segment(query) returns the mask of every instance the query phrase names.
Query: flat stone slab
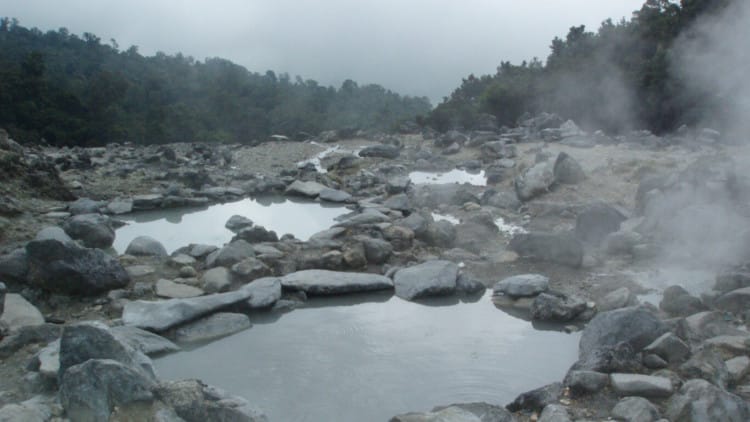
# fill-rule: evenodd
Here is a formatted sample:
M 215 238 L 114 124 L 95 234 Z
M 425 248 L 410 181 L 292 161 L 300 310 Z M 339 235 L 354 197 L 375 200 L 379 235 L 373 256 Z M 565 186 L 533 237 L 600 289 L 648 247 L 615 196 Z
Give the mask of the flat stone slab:
M 421 297 L 427 296 L 451 294 L 455 292 L 458 273 L 458 267 L 454 262 L 439 260 L 434 261 L 430 261 L 400 270 L 394 275 L 394 280 L 396 295 L 407 300 L 412 300 Z
M 250 308 L 254 309 L 258 309 L 270 307 L 280 299 L 282 294 L 282 285 L 280 279 L 272 277 L 264 277 L 253 281 L 244 287 L 251 292 L 251 296 L 247 303 Z
M 318 295 L 325 295 L 369 291 L 388 289 L 393 288 L 393 281 L 387 277 L 381 275 L 365 273 L 341 272 L 334 271 L 313 269 L 314 270 L 304 270 L 291 273 L 281 278 L 281 284 L 284 288 L 293 290 L 302 291 L 309 294 Z
M 179 351 L 181 348 L 168 339 L 153 333 L 131 326 L 119 326 L 111 328 L 111 333 L 121 341 L 148 356 L 155 356 Z
M 324 189 L 328 189 L 326 186 L 316 182 L 307 182 L 295 180 L 292 184 L 288 186 L 285 192 L 288 195 L 297 195 L 309 197 L 313 198 L 318 196 Z
M 217 313 L 201 319 L 187 324 L 176 329 L 174 339 L 179 343 L 198 343 L 210 341 L 248 329 L 252 325 L 248 316 L 243 314 L 235 313 Z
M 200 296 L 204 294 L 204 291 L 198 288 L 184 284 L 178 283 L 165 279 L 159 279 L 156 284 L 155 289 L 156 296 L 170 298 L 190 298 Z
M 658 397 L 670 397 L 673 393 L 673 387 L 670 379 L 665 377 L 643 375 L 637 374 L 614 373 L 610 375 L 610 381 L 613 389 L 619 394 L 623 396 Z
M 153 331 L 160 332 L 211 313 L 233 304 L 245 301 L 252 296 L 252 291 L 246 286 L 236 291 L 184 299 L 173 299 L 158 301 L 148 301 L 140 300 L 128 302 L 124 308 L 122 318 L 123 324 Z
M 503 294 L 514 298 L 523 297 L 532 297 L 548 290 L 549 286 L 549 278 L 543 275 L 537 274 L 523 274 L 506 278 L 496 283 L 493 289 L 493 294 Z

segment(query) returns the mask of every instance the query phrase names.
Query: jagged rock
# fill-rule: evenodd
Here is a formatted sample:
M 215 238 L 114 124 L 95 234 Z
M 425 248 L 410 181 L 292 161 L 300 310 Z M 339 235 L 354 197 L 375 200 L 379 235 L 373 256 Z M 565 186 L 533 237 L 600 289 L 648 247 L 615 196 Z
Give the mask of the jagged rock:
M 677 363 L 685 361 L 690 354 L 690 347 L 675 335 L 670 332 L 665 333 L 643 349 L 647 353 L 654 353 L 670 363 Z
M 564 152 L 561 152 L 556 159 L 553 168 L 554 178 L 556 182 L 564 184 L 576 184 L 582 182 L 586 177 L 584 170 L 578 162 L 570 156 Z
M 215 267 L 206 271 L 203 275 L 201 279 L 204 291 L 208 293 L 215 293 L 228 291 L 231 286 L 231 279 L 229 271 L 223 267 Z
M 244 288 L 252 294 L 247 301 L 248 306 L 252 309 L 259 309 L 268 308 L 274 305 L 282 296 L 282 287 L 280 279 L 273 277 L 264 277 L 253 281 Z
M 285 192 L 288 195 L 296 195 L 314 198 L 320 195 L 321 191 L 328 188 L 326 186 L 316 182 L 311 181 L 307 182 L 298 180 L 296 180 L 288 186 Z
M 383 158 L 392 159 L 397 158 L 400 154 L 400 150 L 397 146 L 384 144 L 374 145 L 366 147 L 361 150 L 358 155 L 361 157 L 379 157 Z
M 564 406 L 556 404 L 550 404 L 545 406 L 542 412 L 539 417 L 538 422 L 572 422 L 566 408 Z
M 237 291 L 184 299 L 173 299 L 158 301 L 147 301 L 141 300 L 128 302 L 124 308 L 122 318 L 124 324 L 152 331 L 160 332 L 210 313 L 233 304 L 245 301 L 252 296 L 252 291 L 247 285 Z
M 66 412 L 66 416 L 71 420 L 85 422 L 95 422 L 109 420 L 111 412 L 117 407 L 123 407 L 138 403 L 149 403 L 153 401 L 154 397 L 151 391 L 154 386 L 153 380 L 142 373 L 120 362 L 107 359 L 92 359 L 71 367 L 62 374 L 60 386 L 60 401 Z
M 608 234 L 618 231 L 622 222 L 627 218 L 617 209 L 607 204 L 597 203 L 589 206 L 577 215 L 575 232 L 577 237 L 587 243 L 594 245 L 599 245 Z
M 244 240 L 236 240 L 215 251 L 211 252 L 206 259 L 206 266 L 210 268 L 217 266 L 221 266 L 229 268 L 233 265 L 249 257 L 254 257 L 255 253 L 252 245 Z
M 557 295 L 542 293 L 534 298 L 531 308 L 532 319 L 539 321 L 564 322 L 572 321 L 587 309 L 586 302 L 580 299 L 564 295 Z
M 625 397 L 617 403 L 611 412 L 612 416 L 620 420 L 631 422 L 652 422 L 657 421 L 660 417 L 658 409 L 647 399 L 640 397 Z
M 201 296 L 205 293 L 203 289 L 165 279 L 158 279 L 155 285 L 155 294 L 160 297 L 167 298 L 189 298 Z
M 607 294 L 598 301 L 597 302 L 597 307 L 600 312 L 604 312 L 609 311 L 639 304 L 636 297 L 627 287 L 621 287 Z
M 681 286 L 673 285 L 664 290 L 662 299 L 659 304 L 660 309 L 673 316 L 688 316 L 703 311 L 707 310 L 707 307 L 703 304 L 699 298 L 692 296 L 683 288 Z
M 44 324 L 44 317 L 38 309 L 19 294 L 11 293 L 6 293 L 4 299 L 4 308 L 1 313 L 0 322 L 8 328 L 12 332 L 16 331 L 25 326 L 31 326 Z
M 726 319 L 722 312 L 705 311 L 691 315 L 679 321 L 676 330 L 676 334 L 683 339 L 693 342 L 700 342 L 709 338 L 721 335 L 729 335 L 746 334 L 732 326 Z
M 610 375 L 610 382 L 615 392 L 621 395 L 628 396 L 655 397 L 668 397 L 672 395 L 673 391 L 673 387 L 669 378 L 636 374 L 614 373 Z
M 244 216 L 238 215 L 234 215 L 229 218 L 225 224 L 225 228 L 226 228 L 234 233 L 238 233 L 242 229 L 250 227 L 253 225 L 253 221 Z
M 547 405 L 557 403 L 562 393 L 562 383 L 556 382 L 521 394 L 512 402 L 506 406 L 506 409 L 512 412 L 524 411 L 539 412 L 543 410 Z
M 252 406 L 245 400 L 236 396 L 232 396 L 220 389 L 206 385 L 198 380 L 185 380 L 181 381 L 172 381 L 160 383 L 155 391 L 159 398 L 174 409 L 178 416 L 188 422 L 222 421 L 233 422 L 268 422 L 266 416 L 258 409 Z
M 594 371 L 582 370 L 570 370 L 566 376 L 563 384 L 570 389 L 573 394 L 580 395 L 596 393 L 609 385 L 609 376 L 604 373 Z
M 516 234 L 511 240 L 509 245 L 512 250 L 521 256 L 526 258 L 552 262 L 573 267 L 580 267 L 583 261 L 583 244 L 571 234 L 563 233 L 559 234 L 553 233 L 536 233 L 524 233 Z
M 251 243 L 270 242 L 274 242 L 278 241 L 278 236 L 275 231 L 269 230 L 262 226 L 256 225 L 251 227 L 247 227 L 240 230 L 232 240 L 232 241 L 243 240 Z
M 26 280 L 29 269 L 28 258 L 24 248 L 18 248 L 5 255 L 0 256 L 0 279 L 8 281 L 22 282 Z
M 348 202 L 352 200 L 352 195 L 344 191 L 330 188 L 325 188 L 320 191 L 319 196 L 320 200 L 325 201 L 337 203 Z
M 532 166 L 523 173 L 516 177 L 514 184 L 515 189 L 518 199 L 525 202 L 546 192 L 554 182 L 553 164 L 546 162 L 541 162 Z
M 178 351 L 181 348 L 169 340 L 156 334 L 131 326 L 119 326 L 111 328 L 111 332 L 122 342 L 148 356 L 155 356 Z
M 395 416 L 389 422 L 515 422 L 515 417 L 505 409 L 501 407 L 484 403 L 467 403 L 465 404 L 453 404 L 449 406 L 440 406 L 433 408 L 431 412 L 413 413 L 408 413 Z
M 281 278 L 281 284 L 283 288 L 291 290 L 300 291 L 313 295 L 325 295 L 357 292 L 388 289 L 393 288 L 393 281 L 386 277 L 377 274 L 359 273 L 352 273 L 312 269 L 299 271 L 289 274 Z
M 99 214 L 78 214 L 65 222 L 63 228 L 68 235 L 75 239 L 81 240 L 86 247 L 104 249 L 110 247 L 113 243 L 116 236 L 109 217 Z
M 148 236 L 138 236 L 131 241 L 125 250 L 125 254 L 137 256 L 157 256 L 162 257 L 167 256 L 167 252 L 163 245 L 160 242 L 153 238 Z
M 206 342 L 230 335 L 244 330 L 250 328 L 252 325 L 248 316 L 243 314 L 233 313 L 217 313 L 207 317 L 191 322 L 181 326 L 175 330 L 174 338 L 179 343 L 199 343 Z
M 539 274 L 524 274 L 505 278 L 494 285 L 493 290 L 494 295 L 501 294 L 509 296 L 513 298 L 524 297 L 532 297 L 548 290 L 549 286 L 549 278 Z
M 714 301 L 714 305 L 717 309 L 738 314 L 750 309 L 750 287 L 747 287 L 731 291 L 721 296 Z
M 232 279 L 241 283 L 247 283 L 253 280 L 270 275 L 272 271 L 264 262 L 256 258 L 250 257 L 232 266 L 231 271 Z
M 679 393 L 674 395 L 667 404 L 665 415 L 669 420 L 684 422 L 723 421 L 730 422 L 741 422 L 750 420 L 750 410 L 746 402 L 740 398 L 717 387 L 704 380 L 694 379 L 686 382 L 680 389 Z
M 412 300 L 426 296 L 452 294 L 456 288 L 456 281 L 458 274 L 458 266 L 450 261 L 429 261 L 415 266 L 402 269 L 396 272 L 394 276 L 394 282 L 396 295 L 407 300 Z
M 69 242 L 61 242 L 54 240 L 34 240 L 26 244 L 26 252 L 29 258 L 29 281 L 45 289 L 72 294 L 91 295 L 126 286 L 130 280 L 128 274 L 118 261 L 99 249 L 86 249 Z

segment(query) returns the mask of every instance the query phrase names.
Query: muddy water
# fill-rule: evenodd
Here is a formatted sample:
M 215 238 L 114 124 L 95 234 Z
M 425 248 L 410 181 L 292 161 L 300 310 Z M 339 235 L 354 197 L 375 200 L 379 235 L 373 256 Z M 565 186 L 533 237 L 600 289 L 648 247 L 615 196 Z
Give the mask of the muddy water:
M 197 378 L 242 396 L 263 409 L 272 421 L 384 421 L 401 412 L 427 410 L 436 405 L 460 402 L 484 401 L 504 406 L 521 393 L 561 379 L 577 356 L 578 334 L 534 330 L 529 322 L 512 317 L 494 307 L 489 292 L 474 303 L 457 303 L 456 299 L 418 303 L 407 302 L 389 295 L 360 295 L 330 299 L 311 299 L 305 307 L 277 318 L 254 316 L 254 325 L 251 329 L 194 350 L 167 356 L 154 362 L 160 377 L 168 379 Z
M 234 234 L 223 226 L 232 215 L 241 215 L 251 219 L 254 223 L 275 231 L 280 236 L 289 233 L 302 240 L 307 240 L 312 234 L 327 229 L 335 223 L 334 218 L 350 211 L 344 207 L 281 197 L 267 198 L 247 199 L 229 203 L 213 205 L 206 208 L 188 208 L 148 211 L 117 217 L 129 224 L 116 230 L 115 242 L 113 246 L 118 253 L 123 253 L 129 243 L 137 236 L 148 235 L 160 241 L 169 253 L 192 242 L 220 246 L 231 240 Z
M 460 184 L 467 183 L 478 186 L 486 186 L 487 180 L 484 171 L 473 173 L 458 169 L 456 169 L 446 172 L 427 172 L 417 171 L 409 173 L 409 177 L 414 184 L 435 184 L 458 183 Z

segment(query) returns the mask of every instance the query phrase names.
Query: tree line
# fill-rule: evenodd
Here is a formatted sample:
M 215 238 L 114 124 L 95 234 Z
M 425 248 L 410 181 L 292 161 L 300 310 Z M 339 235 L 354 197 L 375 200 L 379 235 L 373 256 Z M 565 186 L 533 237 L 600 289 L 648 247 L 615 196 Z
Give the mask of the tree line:
M 12 137 L 21 142 L 45 142 L 52 145 L 104 145 L 111 142 L 131 142 L 139 144 L 178 142 L 211 142 L 254 143 L 276 133 L 293 137 L 314 135 L 325 130 L 367 130 L 388 131 L 431 110 L 428 98 L 401 96 L 376 84 L 361 85 L 348 79 L 338 88 L 323 86 L 315 81 L 273 72 L 256 73 L 222 58 L 211 58 L 201 61 L 179 53 L 171 55 L 160 52 L 148 57 L 140 54 L 136 45 L 122 51 L 115 40 L 104 42 L 94 34 L 75 35 L 64 28 L 47 32 L 22 26 L 16 19 L 2 18 L 0 22 L 0 126 L 9 131 Z

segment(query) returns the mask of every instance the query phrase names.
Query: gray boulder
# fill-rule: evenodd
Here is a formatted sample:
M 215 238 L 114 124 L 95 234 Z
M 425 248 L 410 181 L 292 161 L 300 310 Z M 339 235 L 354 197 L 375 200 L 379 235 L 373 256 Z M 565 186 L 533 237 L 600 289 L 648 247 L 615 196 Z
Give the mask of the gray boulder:
M 386 262 L 393 252 L 393 246 L 387 241 L 366 236 L 358 236 L 354 238 L 363 244 L 366 258 L 368 263 L 377 264 L 382 264 Z
M 546 192 L 555 181 L 553 169 L 553 163 L 545 162 L 537 163 L 515 178 L 514 185 L 517 196 L 522 201 L 527 201 Z
M 165 403 L 174 409 L 178 416 L 186 422 L 222 421 L 231 422 L 268 422 L 267 417 L 257 408 L 251 405 L 245 400 L 236 396 L 232 396 L 220 389 L 205 384 L 198 380 L 184 380 L 163 382 L 159 384 L 155 391 L 159 398 Z
M 348 202 L 352 200 L 352 195 L 344 191 L 329 188 L 325 188 L 320 191 L 319 196 L 320 200 L 324 201 L 337 203 Z
M 122 342 L 148 356 L 156 356 L 179 351 L 180 347 L 175 344 L 171 341 L 159 335 L 131 326 L 118 326 L 111 328 L 111 333 Z
M 548 290 L 549 286 L 549 278 L 539 274 L 523 274 L 506 278 L 495 284 L 493 288 L 493 294 L 498 295 L 502 294 L 512 298 L 527 297 L 532 297 Z
M 645 353 L 653 353 L 670 363 L 675 363 L 684 362 L 690 354 L 690 347 L 672 332 L 665 333 L 643 349 Z
M 612 387 L 615 392 L 623 396 L 657 397 L 668 397 L 672 395 L 673 391 L 672 381 L 668 378 L 655 376 L 635 374 L 614 373 L 610 375 L 610 382 Z
M 723 358 L 719 352 L 713 347 L 704 347 L 695 352 L 688 361 L 679 366 L 679 370 L 680 374 L 687 379 L 694 378 L 701 378 L 709 381 L 722 388 L 726 388 L 730 380 L 729 371 Z
M 89 198 L 80 198 L 73 202 L 68 205 L 68 211 L 73 215 L 86 214 L 99 213 L 100 209 L 103 205 L 100 201 L 95 201 Z
M 72 294 L 89 295 L 94 295 L 110 290 L 125 287 L 130 280 L 129 275 L 116 259 L 99 249 L 82 248 L 70 242 L 61 242 L 54 240 L 33 240 L 26 245 L 26 251 L 29 261 L 29 280 L 34 284 L 48 290 Z
M 258 278 L 271 275 L 272 270 L 261 260 L 253 257 L 249 257 L 232 266 L 231 271 L 232 280 L 242 283 L 247 283 Z
M 618 209 L 606 204 L 598 203 L 589 206 L 577 215 L 575 231 L 577 237 L 586 243 L 598 246 L 608 234 L 618 231 L 622 222 L 627 219 Z
M 450 221 L 441 220 L 429 224 L 426 232 L 423 238 L 428 245 L 444 248 L 450 248 L 455 244 L 457 235 L 457 229 Z
M 221 266 L 229 268 L 233 265 L 249 257 L 254 257 L 255 253 L 252 245 L 244 240 L 234 240 L 220 249 L 212 252 L 206 257 L 206 264 L 209 268 L 217 266 Z
M 306 182 L 304 181 L 296 180 L 287 187 L 285 193 L 288 195 L 295 195 L 307 197 L 314 198 L 320 195 L 321 191 L 322 191 L 328 187 L 316 182 L 310 181 Z
M 286 275 L 280 279 L 281 284 L 283 288 L 296 291 L 302 291 L 308 294 L 315 295 L 327 295 L 389 289 L 393 288 L 394 284 L 392 280 L 384 276 L 375 274 L 363 273 L 353 273 L 313 269 L 294 272 Z
M 179 343 L 201 343 L 206 342 L 230 335 L 244 330 L 250 328 L 252 325 L 248 316 L 243 314 L 235 313 L 217 313 L 183 325 L 176 329 L 174 335 L 175 340 Z
M 575 319 L 584 312 L 587 308 L 586 302 L 580 299 L 566 295 L 541 293 L 533 299 L 531 309 L 532 319 L 538 321 L 561 322 L 567 322 Z
M 693 379 L 684 383 L 680 389 L 679 393 L 674 395 L 667 404 L 665 416 L 673 421 L 688 422 L 720 421 L 733 422 L 740 422 L 750 420 L 750 410 L 747 403 L 739 397 L 723 390 L 702 379 Z
M 34 240 L 56 240 L 60 242 L 69 242 L 73 240 L 62 228 L 55 226 L 49 226 L 41 229 L 36 235 Z
M 155 294 L 160 297 L 167 298 L 188 298 L 200 296 L 205 293 L 202 289 L 183 283 L 179 283 L 165 279 L 158 279 L 155 285 Z
M 66 233 L 73 238 L 82 241 L 85 247 L 106 249 L 113 244 L 115 237 L 115 232 L 113 228 L 109 217 L 101 214 L 80 214 L 72 217 L 63 224 L 63 228 Z
M 3 305 L 0 308 L 0 322 L 11 332 L 17 331 L 26 326 L 35 326 L 44 324 L 44 318 L 40 311 L 32 304 L 19 294 L 11 293 L 5 293 L 4 283 L 2 286 L 3 291 L 0 297 L 3 301 Z
M 280 279 L 273 277 L 264 277 L 253 281 L 246 286 L 245 285 L 245 290 L 249 291 L 251 295 L 247 302 L 248 306 L 252 309 L 262 309 L 271 307 L 282 297 L 282 287 Z
M 548 404 L 556 404 L 563 393 L 562 383 L 556 382 L 521 394 L 517 397 L 510 404 L 506 405 L 506 409 L 512 412 L 524 411 L 537 412 L 541 412 Z
M 22 282 L 26 280 L 28 274 L 29 268 L 28 260 L 26 252 L 24 248 L 18 248 L 5 255 L 0 256 L 0 279 L 8 281 Z
M 537 422 L 570 422 L 572 421 L 565 407 L 561 405 L 557 404 L 550 404 L 545 406 Z
M 125 254 L 137 256 L 157 256 L 162 257 L 167 256 L 167 252 L 164 246 L 160 242 L 153 238 L 148 236 L 138 236 L 131 241 L 125 250 Z
M 714 301 L 714 304 L 717 309 L 738 314 L 742 313 L 749 309 L 750 309 L 750 287 L 743 288 L 731 291 L 721 296 Z
M 458 266 L 452 262 L 436 260 L 437 261 L 430 261 L 397 271 L 394 276 L 394 282 L 396 295 L 407 300 L 412 300 L 423 297 L 428 296 L 451 294 L 455 292 L 458 273 Z
M 245 228 L 251 227 L 253 224 L 252 220 L 251 220 L 246 217 L 239 215 L 234 215 L 229 218 L 225 224 L 225 228 L 226 228 L 234 233 L 238 233 L 241 230 Z
M 570 156 L 564 152 L 561 152 L 556 159 L 553 168 L 554 178 L 556 182 L 564 184 L 576 184 L 582 182 L 586 177 L 584 170 L 578 162 Z
M 673 316 L 688 316 L 703 311 L 707 310 L 707 308 L 698 297 L 690 295 L 682 286 L 673 285 L 664 290 L 662 299 L 659 304 L 660 309 Z
M 231 286 L 231 279 L 229 271 L 223 267 L 215 267 L 206 271 L 203 275 L 201 279 L 203 286 L 203 290 L 208 293 L 215 293 L 228 291 Z
M 377 157 L 391 159 L 397 158 L 400 154 L 400 150 L 397 146 L 385 144 L 381 144 L 377 145 L 374 145 L 363 148 L 359 153 L 359 157 Z
M 655 405 L 645 398 L 639 397 L 625 397 L 619 401 L 611 411 L 612 416 L 619 420 L 631 422 L 656 422 L 660 417 L 659 412 Z
M 567 233 L 545 233 L 533 232 L 516 234 L 511 240 L 509 244 L 510 248 L 521 256 L 527 258 L 536 260 L 552 262 L 573 267 L 580 267 L 583 261 L 583 244 L 574 236 Z

